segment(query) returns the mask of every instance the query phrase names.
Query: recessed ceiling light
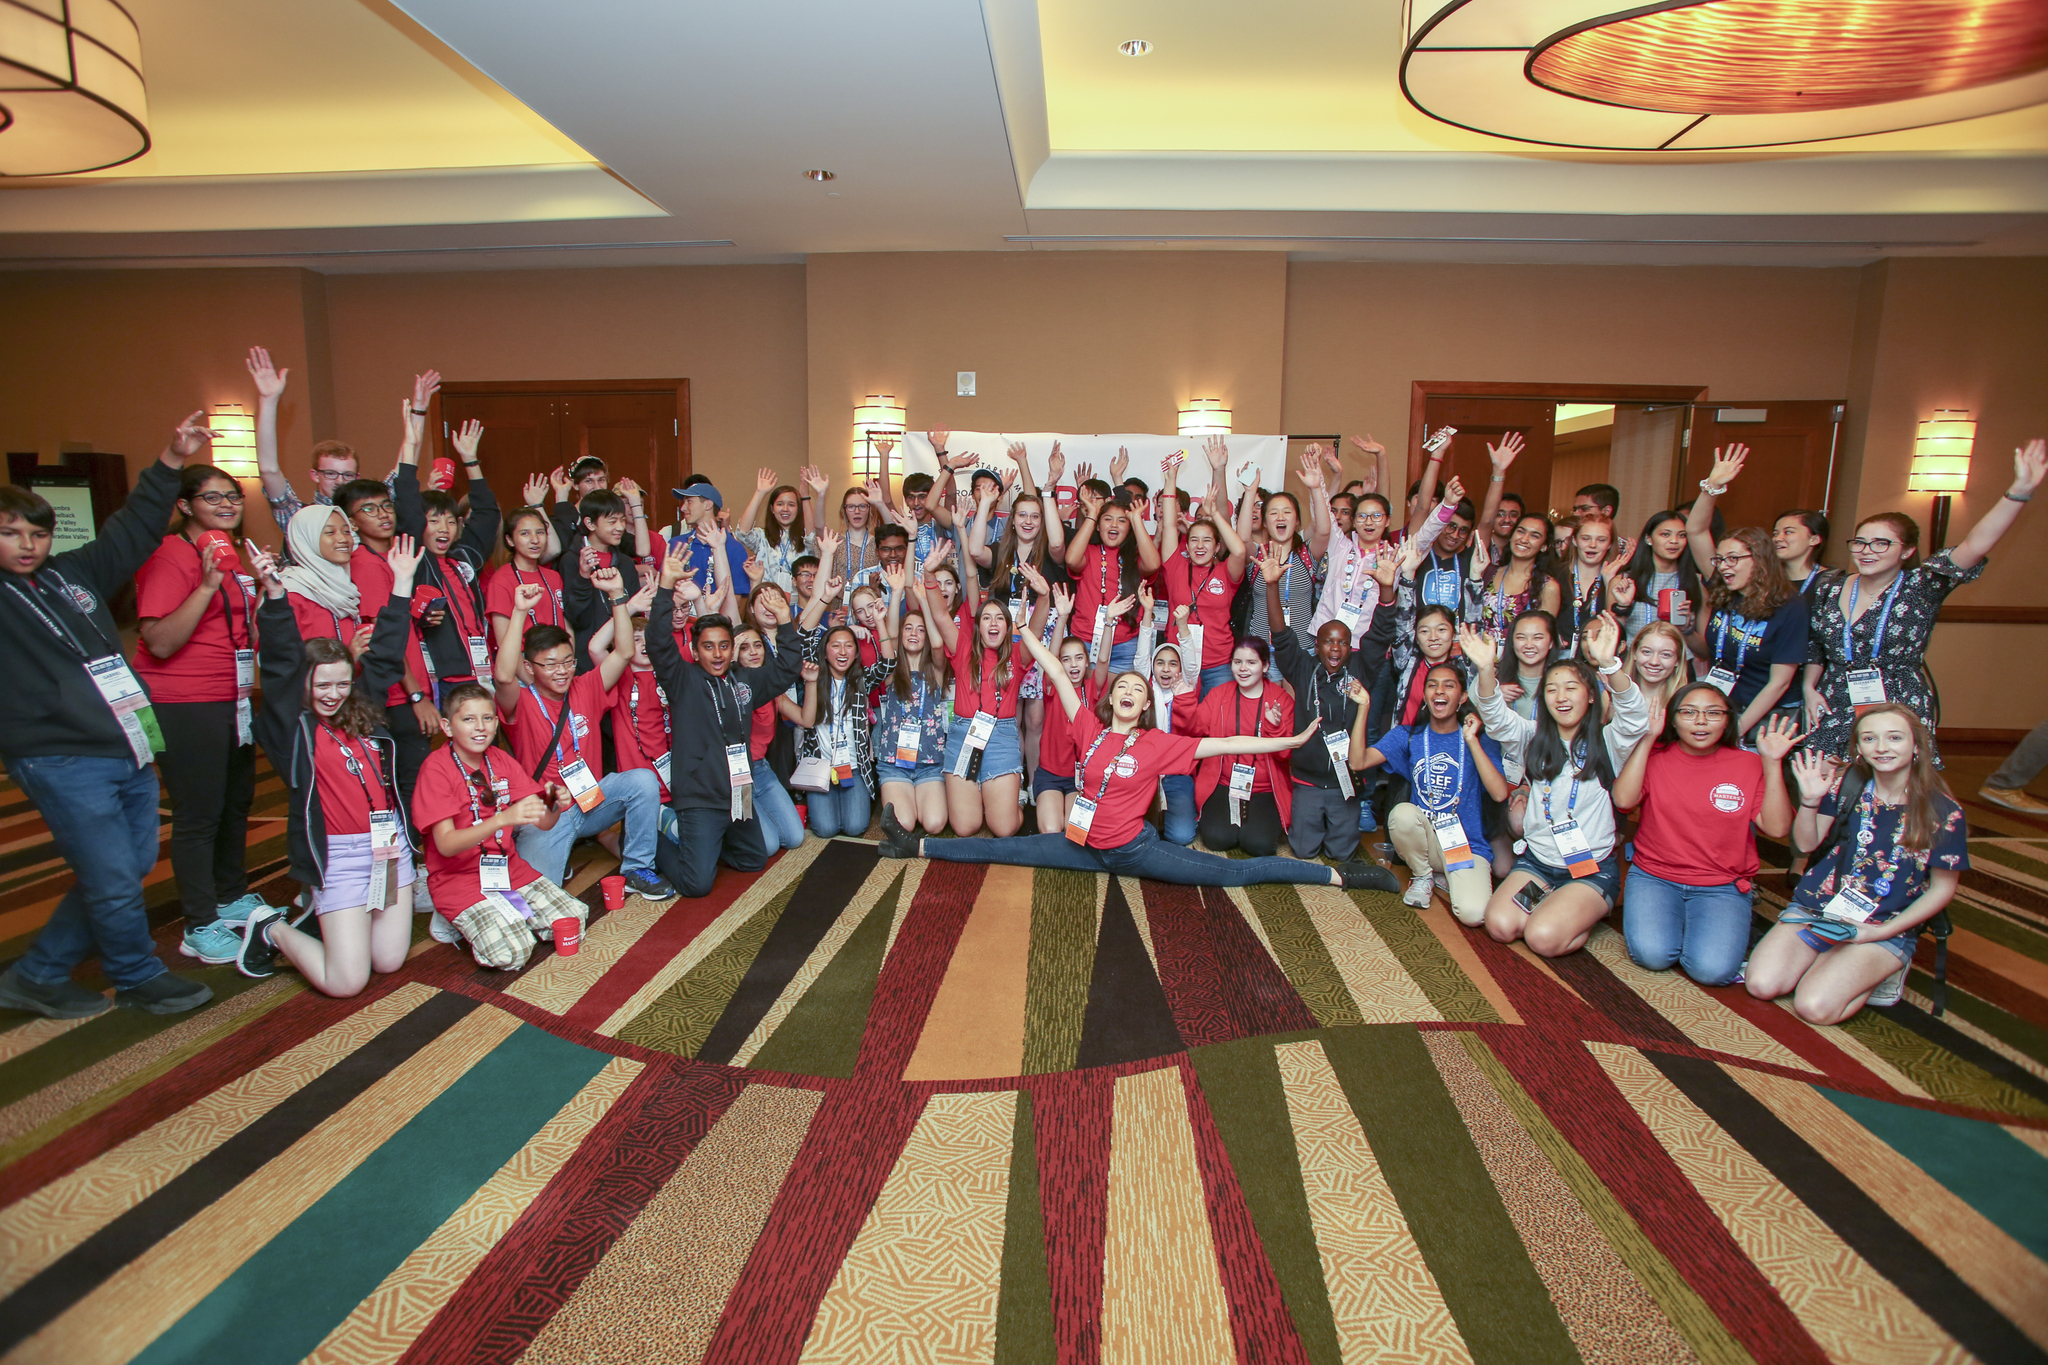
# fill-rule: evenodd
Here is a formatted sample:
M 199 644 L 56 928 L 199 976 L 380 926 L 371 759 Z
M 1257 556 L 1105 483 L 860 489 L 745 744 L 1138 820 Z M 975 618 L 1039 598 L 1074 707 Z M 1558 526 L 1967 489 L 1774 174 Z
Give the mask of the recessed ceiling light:
M 836 173 L 830 170 L 818 169 L 811 169 L 801 172 L 805 177 L 814 181 L 821 182 L 829 181 L 836 178 Z
M 1119 44 L 1118 49 L 1124 55 L 1135 57 L 1146 55 L 1152 50 L 1152 45 L 1149 41 L 1141 39 L 1132 39 Z

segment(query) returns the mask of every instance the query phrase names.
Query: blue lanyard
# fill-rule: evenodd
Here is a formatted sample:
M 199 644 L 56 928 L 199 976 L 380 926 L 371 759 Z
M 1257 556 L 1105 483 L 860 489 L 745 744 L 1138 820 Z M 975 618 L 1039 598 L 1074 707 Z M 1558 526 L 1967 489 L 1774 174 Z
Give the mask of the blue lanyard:
M 1736 614 L 1725 610 L 1717 618 L 1717 634 L 1715 652 L 1715 659 L 1718 664 L 1725 653 L 1729 619 Z M 1746 628 L 1747 618 L 1742 618 L 1746 625 L 1739 637 L 1738 648 L 1732 671 L 1739 677 L 1742 672 L 1751 641 Z
M 1446 807 L 1438 808 L 1427 794 L 1427 788 L 1418 783 L 1418 789 L 1423 792 L 1426 810 L 1433 815 L 1442 811 L 1454 812 L 1460 809 L 1465 775 L 1465 757 L 1463 734 L 1459 732 L 1453 735 L 1452 753 L 1457 761 L 1457 777 L 1451 800 Z M 1422 773 L 1426 775 L 1433 756 L 1431 741 L 1435 732 L 1431 727 L 1424 726 L 1421 731 L 1423 742 L 1423 757 Z M 1546 788 L 1545 816 L 1548 821 L 1548 789 Z M 1575 803 L 1576 779 L 1570 800 Z
M 1887 589 L 1879 610 L 1880 614 L 1873 642 L 1872 663 L 1881 658 L 1882 646 L 1895 596 L 1904 580 L 1906 572 L 1902 569 Z M 1856 618 L 1855 611 L 1860 594 L 1860 575 L 1851 579 L 1848 609 L 1844 612 L 1843 645 L 1844 662 L 1851 665 L 1856 661 L 1853 639 L 1853 626 Z
M 1574 818 L 1577 792 L 1580 784 L 1578 769 L 1583 766 L 1585 751 L 1585 741 L 1581 740 L 1576 746 L 1571 756 L 1573 777 L 1568 796 L 1567 820 Z M 1543 796 L 1543 814 L 1546 825 L 1551 824 L 1551 794 L 1556 778 L 1545 781 Z
M 562 747 L 564 739 L 571 739 L 576 722 L 572 711 L 568 722 L 560 727 L 555 739 L 555 751 L 558 761 L 569 761 L 572 755 Z M 526 689 L 539 709 L 544 722 L 553 729 L 559 717 L 550 717 L 546 703 L 536 688 L 529 684 Z M 564 709 L 570 706 L 569 695 L 565 693 L 562 702 Z

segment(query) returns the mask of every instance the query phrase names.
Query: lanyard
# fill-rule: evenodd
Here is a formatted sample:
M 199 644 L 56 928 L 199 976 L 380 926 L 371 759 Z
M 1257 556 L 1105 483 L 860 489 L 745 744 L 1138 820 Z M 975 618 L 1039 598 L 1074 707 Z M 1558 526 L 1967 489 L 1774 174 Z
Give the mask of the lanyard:
M 449 585 L 442 567 L 447 557 L 429 557 L 437 558 L 436 574 L 448 603 L 458 634 L 466 638 L 473 635 L 482 635 L 480 630 L 471 628 L 471 623 L 476 614 L 476 605 L 473 598 L 469 596 L 470 586 L 457 569 L 454 576 L 457 582 L 465 591 L 459 595 Z M 462 606 L 457 605 L 458 595 L 463 599 Z
M 985 646 L 975 646 L 979 651 L 981 664 L 979 680 L 976 685 L 977 710 L 995 715 L 995 704 L 988 700 L 988 685 L 994 675 L 995 650 Z
M 1246 697 L 1241 688 L 1238 688 L 1234 700 L 1234 735 L 1245 735 L 1242 724 L 1242 704 Z M 1255 699 L 1254 728 L 1249 737 L 1259 737 L 1264 719 L 1263 713 L 1264 687 Z
M 638 700 L 640 693 L 639 675 L 636 669 L 629 691 L 629 712 L 637 729 L 639 715 Z M 671 740 L 671 721 L 666 703 L 657 684 L 657 698 L 662 700 L 660 711 L 665 741 Z
M 1420 782 L 1415 785 L 1424 792 L 1425 809 L 1434 814 L 1440 810 L 1456 811 L 1460 808 L 1465 778 L 1465 745 L 1461 731 L 1453 733 L 1450 757 L 1455 757 L 1457 778 L 1450 802 L 1445 807 L 1437 807 Z M 1435 732 L 1433 727 L 1425 726 L 1421 731 L 1423 742 L 1423 757 L 1422 774 L 1426 775 L 1434 755 L 1430 744 Z M 1547 787 L 1545 801 L 1546 822 L 1549 814 Z M 1575 802 L 1576 778 L 1571 798 Z
M 359 763 L 354 753 L 339 731 L 323 722 L 322 728 L 326 731 L 338 750 L 349 773 L 354 776 L 362 787 L 368 809 L 373 813 L 388 809 L 388 805 L 380 799 L 382 780 L 381 770 L 379 774 L 378 791 L 374 792 L 372 786 L 365 774 L 363 764 Z M 366 755 L 374 765 L 374 760 L 366 740 L 365 745 Z
M 253 597 L 244 590 L 239 575 L 233 572 L 225 573 L 219 590 L 231 648 L 237 650 L 254 647 L 255 602 Z M 235 597 L 241 601 L 244 630 L 241 642 L 236 641 L 233 627 L 236 613 L 229 604 L 226 585 L 231 581 L 235 584 Z
M 496 787 L 488 750 L 483 754 L 480 769 L 471 769 L 457 757 L 452 745 L 446 750 L 451 762 L 462 776 L 469 800 L 473 826 L 483 822 L 484 816 L 477 798 L 474 774 L 481 770 L 486 785 L 492 791 L 495 811 Z M 506 830 L 501 828 L 488 837 L 479 848 L 487 844 L 494 852 L 507 853 L 503 842 Z
M 549 615 L 554 619 L 546 622 L 530 621 L 530 624 L 552 624 L 560 627 L 565 626 L 554 590 L 548 586 L 545 572 L 536 570 L 536 581 L 543 589 L 542 601 L 546 605 Z M 515 585 L 515 600 L 517 587 L 524 586 L 523 574 L 515 562 L 512 568 Z
M 1873 663 L 1881 658 L 1883 642 L 1895 597 L 1906 575 L 1902 569 L 1887 589 L 1879 610 L 1879 617 L 1873 641 L 1871 658 Z M 1860 595 L 1860 576 L 1851 578 L 1848 610 L 1844 614 L 1843 641 L 1844 663 L 1855 664 L 1855 649 L 1853 639 L 1856 606 Z
M 1321 689 L 1326 677 L 1325 670 L 1318 668 L 1311 674 L 1311 703 L 1318 722 L 1318 732 L 1321 733 L 1323 726 L 1332 723 L 1324 710 L 1321 695 Z M 1340 703 L 1345 700 L 1340 685 L 1337 681 L 1338 673 L 1332 672 L 1326 676 L 1337 695 L 1337 699 Z
M 1120 761 L 1129 753 L 1139 735 L 1139 731 L 1135 728 L 1126 735 L 1122 748 L 1107 762 L 1093 800 L 1097 805 L 1101 801 Z M 1093 739 L 1077 770 L 1081 779 L 1084 783 L 1086 771 L 1100 745 L 1114 731 L 1102 729 Z
M 1874 787 L 1865 787 L 1849 817 L 1855 821 L 1854 838 L 1856 861 L 1863 861 L 1875 840 L 1875 820 L 1864 816 L 1867 805 L 1873 817 L 1877 806 Z M 1840 840 L 1835 881 L 1839 890 L 1852 866 L 1848 861 L 1851 839 L 1846 836 Z M 1898 864 L 1884 870 L 1881 877 L 1872 887 L 1871 898 L 1881 903 L 1889 893 Z
M 7 585 L 10 591 L 55 635 L 71 647 L 83 661 L 95 657 L 65 619 L 65 607 L 46 612 L 42 599 L 46 590 L 33 575 L 24 579 L 10 576 Z M 106 645 L 106 653 L 120 654 L 119 644 L 106 641 L 96 622 L 83 613 L 78 613 Z M 52 575 L 65 590 L 63 597 L 69 604 L 70 584 L 54 571 Z M 20 585 L 27 582 L 27 592 Z M 69 607 L 75 613 L 75 603 Z
M 1574 565 L 1572 574 L 1573 602 L 1573 625 L 1572 636 L 1575 641 L 1580 630 L 1586 608 L 1599 597 L 1603 580 L 1597 568 L 1591 584 L 1582 591 L 1578 585 L 1578 566 Z
M 573 754 L 563 748 L 563 742 L 574 738 L 575 716 L 572 710 L 569 720 L 556 731 L 559 715 L 551 716 L 543 697 L 535 687 L 528 685 L 525 690 L 532 696 L 541 713 L 543 720 L 556 735 L 555 751 L 558 761 L 567 762 L 580 756 L 580 752 Z M 561 705 L 567 709 L 570 705 L 569 696 L 565 692 Z
M 1194 574 L 1195 566 L 1192 560 L 1187 559 L 1187 592 L 1191 615 L 1195 614 L 1200 601 L 1194 582 Z M 1206 592 L 1218 573 L 1218 566 L 1212 561 L 1205 569 L 1201 591 Z
M 715 677 L 706 673 L 706 678 L 710 685 L 711 696 L 713 701 L 719 734 L 723 739 L 726 735 L 726 723 L 724 719 L 721 687 L 734 701 L 735 722 L 742 720 L 737 695 L 730 681 L 723 677 Z
M 925 716 L 928 689 L 922 670 L 914 674 L 915 690 L 915 703 L 905 703 L 897 694 L 893 686 L 889 687 L 886 694 L 895 713 L 896 723 L 899 727 L 914 717 L 921 726 Z
M 1716 621 L 1717 633 L 1715 651 L 1715 663 L 1721 662 L 1726 650 L 1729 622 L 1734 613 L 1724 610 Z M 1735 662 L 1732 671 L 1739 679 L 1752 641 L 1746 628 L 1748 618 L 1742 618 L 1745 623 L 1739 637 Z
M 1574 818 L 1576 797 L 1580 784 L 1578 773 L 1585 760 L 1585 740 L 1580 740 L 1572 753 L 1573 776 L 1568 798 L 1567 819 Z M 1551 823 L 1551 795 L 1556 778 L 1545 780 L 1543 796 L 1543 814 L 1546 825 Z
M 848 680 L 846 674 L 832 679 L 829 702 L 829 728 L 834 736 L 836 750 L 839 737 L 844 733 L 850 749 L 852 736 L 853 708 L 845 703 Z

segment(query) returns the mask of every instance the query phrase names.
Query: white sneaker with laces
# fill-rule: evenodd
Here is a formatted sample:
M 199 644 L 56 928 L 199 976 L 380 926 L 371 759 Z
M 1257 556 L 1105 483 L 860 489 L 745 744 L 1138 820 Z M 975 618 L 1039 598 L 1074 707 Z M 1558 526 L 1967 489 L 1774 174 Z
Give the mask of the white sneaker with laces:
M 1423 873 L 1412 877 L 1408 890 L 1402 896 L 1404 904 L 1420 909 L 1426 909 L 1431 903 L 1435 887 L 1434 873 Z
M 1869 1006 L 1887 1007 L 1896 1004 L 1901 999 L 1909 966 L 1901 965 L 1899 970 L 1882 982 L 1872 990 L 1866 1001 Z
M 445 916 L 433 911 L 429 917 L 429 927 L 430 937 L 437 942 L 458 946 L 464 941 L 460 932 Z

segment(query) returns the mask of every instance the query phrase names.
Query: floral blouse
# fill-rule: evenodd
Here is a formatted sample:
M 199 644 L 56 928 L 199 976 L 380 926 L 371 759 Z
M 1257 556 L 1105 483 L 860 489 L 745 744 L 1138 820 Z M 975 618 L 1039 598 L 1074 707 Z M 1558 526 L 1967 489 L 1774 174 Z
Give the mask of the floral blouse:
M 912 698 L 907 702 L 898 698 L 892 679 L 883 685 L 877 731 L 881 753 L 884 780 L 902 769 L 896 764 L 897 740 L 900 727 L 914 720 L 919 728 L 918 767 L 929 767 L 942 763 L 951 717 L 951 687 L 931 688 L 920 676 L 912 681 Z
M 1956 566 L 1949 551 L 1902 571 L 1876 603 L 1866 608 L 1852 625 L 1846 619 L 1842 590 L 1847 581 L 1819 587 L 1812 598 L 1806 662 L 1824 667 L 1819 688 L 1829 707 L 1807 740 L 1819 752 L 1845 757 L 1851 746 L 1855 716 L 1848 689 L 1848 670 L 1876 666 L 1882 680 L 1886 699 L 1908 705 L 1931 729 L 1939 723 L 1938 693 L 1924 662 L 1925 649 L 1948 593 L 1982 575 L 1987 562 L 1980 561 L 1966 570 Z
M 1959 805 L 1945 794 L 1934 797 L 1937 813 L 1929 849 L 1911 850 L 1901 847 L 1905 807 L 1879 804 L 1873 787 L 1865 787 L 1848 818 L 1854 826 L 1800 878 L 1793 904 L 1818 914 L 1837 893 L 1844 876 L 1879 905 L 1870 922 L 1879 923 L 1897 916 L 1927 890 L 1931 870 L 1966 870 L 1969 865 L 1966 821 Z M 1822 800 L 1819 812 L 1839 819 L 1837 793 L 1832 792 Z

